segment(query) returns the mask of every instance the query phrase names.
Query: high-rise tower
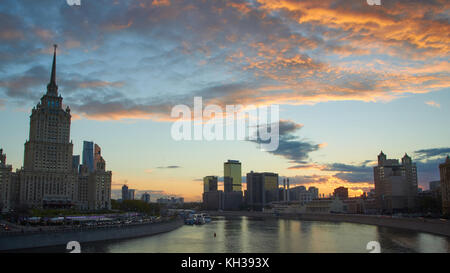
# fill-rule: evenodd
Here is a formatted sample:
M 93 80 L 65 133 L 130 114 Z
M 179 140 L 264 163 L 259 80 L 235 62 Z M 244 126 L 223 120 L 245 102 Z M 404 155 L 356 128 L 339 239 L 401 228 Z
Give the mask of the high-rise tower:
M 228 161 L 224 163 L 224 182 L 225 192 L 230 191 L 242 191 L 242 179 L 241 168 L 241 164 L 239 161 L 235 160 L 228 160 Z
M 71 206 L 76 197 L 75 178 L 72 169 L 72 163 L 73 145 L 70 139 L 70 134 L 71 116 L 69 106 L 64 109 L 62 103 L 63 99 L 58 93 L 58 87 L 56 83 L 56 44 L 54 48 L 53 61 L 50 80 L 47 86 L 47 91 L 36 106 L 32 110 L 30 118 L 30 123 L 29 140 L 25 142 L 24 165 L 20 179 L 20 203 L 28 205 L 32 207 L 44 207 L 51 204 L 54 204 Z

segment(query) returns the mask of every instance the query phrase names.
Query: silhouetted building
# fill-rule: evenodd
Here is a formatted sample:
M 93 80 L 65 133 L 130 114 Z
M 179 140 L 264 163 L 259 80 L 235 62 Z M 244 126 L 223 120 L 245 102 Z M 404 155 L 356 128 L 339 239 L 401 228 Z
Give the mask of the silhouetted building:
M 204 192 L 202 198 L 203 196 L 203 208 L 206 210 L 222 210 L 224 205 L 223 202 L 223 191 L 219 190 L 218 191 L 214 191 Z
M 339 187 L 335 189 L 334 190 L 333 194 L 336 198 L 337 197 L 342 200 L 347 199 L 348 197 L 348 188 L 343 187 Z
M 433 181 L 429 182 L 429 189 L 433 191 L 441 189 L 440 188 L 440 180 L 436 180 L 438 181 Z
M 122 198 L 123 202 L 125 200 L 129 200 L 129 192 L 128 187 L 127 185 L 123 185 L 122 188 Z
M 128 189 L 128 199 L 126 200 L 135 200 L 135 189 Z
M 242 206 L 243 198 L 242 191 L 232 191 L 228 192 L 224 192 L 223 195 L 223 210 L 228 211 L 232 211 L 239 210 Z
M 80 155 L 73 155 L 72 158 L 72 168 L 75 173 L 78 173 L 79 172 L 80 162 Z
M 440 173 L 440 185 L 442 197 L 442 211 L 444 215 L 450 215 L 450 160 L 449 156 L 447 156 L 446 161 L 443 163 L 439 165 Z
M 204 186 L 204 192 L 217 191 L 218 189 L 218 177 L 216 176 L 206 176 L 203 178 Z
M 143 194 L 142 193 L 141 200 L 144 201 L 146 203 L 150 203 L 150 194 L 146 192 Z
M 263 210 L 264 206 L 268 204 L 279 200 L 278 195 L 278 174 L 274 173 L 258 173 L 251 171 L 253 172 L 247 173 L 247 179 L 248 206 L 254 210 Z
M 415 209 L 417 196 L 418 192 L 417 173 L 416 165 L 406 153 L 402 160 L 401 165 L 397 159 L 387 159 L 385 154 L 382 151 L 378 156 L 378 166 L 374 167 L 374 174 L 376 197 L 379 209 L 383 211 L 392 213 L 393 212 L 407 211 Z

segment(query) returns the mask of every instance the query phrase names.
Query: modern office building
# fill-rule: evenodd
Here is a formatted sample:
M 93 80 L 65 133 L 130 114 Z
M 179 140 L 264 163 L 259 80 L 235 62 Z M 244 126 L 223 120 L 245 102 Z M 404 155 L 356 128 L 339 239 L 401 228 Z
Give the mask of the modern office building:
M 444 215 L 450 215 L 450 157 L 448 156 L 447 155 L 446 161 L 443 163 L 439 165 L 440 173 L 440 184 L 442 199 L 442 211 Z
M 229 185 L 231 185 L 231 190 L 234 191 L 242 191 L 242 171 L 241 169 L 242 167 L 240 162 L 236 160 L 228 160 L 228 161 L 224 163 L 224 188 L 227 183 L 227 189 L 224 189 L 225 193 L 229 188 Z
M 128 189 L 128 199 L 126 200 L 135 200 L 135 191 L 136 193 L 135 189 Z
M 129 200 L 129 192 L 128 187 L 127 185 L 123 185 L 122 188 L 122 198 L 123 202 L 125 200 Z
M 218 177 L 216 176 L 206 176 L 203 178 L 204 190 L 203 192 L 217 191 L 218 189 Z
M 243 195 L 242 191 L 232 191 L 228 192 L 224 192 L 223 195 L 223 210 L 228 211 L 240 210 L 242 206 L 243 202 Z
M 214 191 L 204 192 L 202 196 L 203 202 L 203 209 L 208 210 L 223 210 L 224 205 L 223 204 L 223 198 L 224 192 L 220 190 L 216 191 Z
M 146 192 L 143 194 L 142 193 L 141 200 L 144 201 L 146 203 L 150 203 L 150 194 Z
M 95 167 L 94 160 L 94 143 L 90 141 L 83 141 L 82 163 L 82 164 L 88 167 L 89 172 L 93 172 Z
M 339 188 L 334 189 L 333 196 L 336 197 L 337 197 L 341 200 L 347 199 L 349 197 L 348 194 L 348 188 L 344 187 L 340 186 L 342 187 L 337 187 Z
M 417 173 L 416 165 L 406 153 L 401 163 L 396 159 L 388 159 L 382 151 L 378 156 L 378 166 L 374 167 L 374 177 L 376 197 L 379 209 L 382 211 L 391 213 L 394 212 L 409 211 L 415 209 L 417 196 L 418 192 Z
M 250 208 L 254 210 L 263 210 L 264 206 L 268 204 L 279 200 L 278 187 L 278 174 L 274 173 L 257 173 L 252 171 L 249 173 L 247 173 L 247 201 Z
M 78 173 L 79 172 L 80 164 L 80 155 L 73 155 L 72 158 L 72 168 L 75 173 Z

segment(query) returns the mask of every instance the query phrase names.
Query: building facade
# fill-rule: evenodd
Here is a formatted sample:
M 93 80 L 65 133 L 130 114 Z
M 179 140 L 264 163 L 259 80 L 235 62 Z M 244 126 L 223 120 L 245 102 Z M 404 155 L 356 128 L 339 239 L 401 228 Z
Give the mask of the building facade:
M 69 106 L 63 107 L 63 99 L 58 92 L 58 87 L 56 83 L 56 47 L 55 45 L 50 81 L 47 87 L 47 92 L 41 97 L 40 102 L 31 110 L 29 137 L 25 144 L 24 159 L 24 166 L 15 173 L 12 173 L 10 181 L 18 182 L 7 190 L 13 194 L 8 196 L 10 207 L 12 203 L 31 208 L 89 208 L 89 200 L 97 204 L 90 207 L 93 209 L 105 209 L 110 208 L 111 172 L 104 171 L 104 160 L 102 161 L 103 171 L 97 174 L 95 178 L 87 179 L 80 177 L 80 170 L 76 170 L 79 163 L 79 157 L 73 155 L 73 144 L 70 138 L 71 115 Z M 88 168 L 87 178 L 91 176 L 93 169 Z M 101 190 L 97 186 L 106 188 Z M 95 195 L 90 190 L 96 191 Z M 101 201 L 101 205 L 97 202 Z
M 218 177 L 216 176 L 205 176 L 203 179 L 204 186 L 204 190 L 203 192 L 217 191 L 218 189 Z
M 82 161 L 82 164 L 86 166 L 89 170 L 89 172 L 93 172 L 95 167 L 94 158 L 94 143 L 90 141 L 83 141 Z
M 263 210 L 264 206 L 272 202 L 275 202 L 279 200 L 278 179 L 278 174 L 265 172 L 266 173 L 258 173 L 251 171 L 253 172 L 247 173 L 247 203 L 250 208 L 257 211 Z
M 241 169 L 242 167 L 240 162 L 236 160 L 228 160 L 228 161 L 224 163 L 224 188 L 226 183 L 227 185 L 227 190 L 224 189 L 224 191 L 228 191 L 228 182 L 231 187 L 231 191 L 242 191 L 242 171 Z
M 440 187 L 442 199 L 442 211 L 444 215 L 450 215 L 450 157 L 448 156 L 447 155 L 446 161 L 443 163 L 439 165 L 440 173 Z
M 0 212 L 10 210 L 12 206 L 11 201 L 12 190 L 11 192 L 12 185 L 12 166 L 6 164 L 6 154 L 3 153 L 3 149 L 0 149 Z
M 339 199 L 343 200 L 348 198 L 348 188 L 342 187 L 342 186 L 335 189 L 334 190 L 333 194 L 334 196 L 339 198 Z
M 150 203 L 150 194 L 146 192 L 143 194 L 142 193 L 141 200 L 144 201 L 146 203 Z
M 397 159 L 388 159 L 382 151 L 378 156 L 378 165 L 374 169 L 375 194 L 377 199 L 378 207 L 381 211 L 390 213 L 410 211 L 416 208 L 418 189 L 416 165 L 406 153 L 400 164 Z

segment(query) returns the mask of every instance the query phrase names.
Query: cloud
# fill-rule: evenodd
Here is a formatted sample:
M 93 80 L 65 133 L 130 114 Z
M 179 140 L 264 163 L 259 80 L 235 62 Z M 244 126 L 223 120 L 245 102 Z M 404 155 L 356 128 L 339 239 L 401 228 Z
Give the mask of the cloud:
M 450 147 L 443 147 L 441 148 L 436 148 L 422 149 L 414 151 L 414 154 L 417 155 L 418 159 L 421 160 L 426 159 L 431 157 L 435 157 L 439 156 L 440 157 L 444 157 L 449 154 L 450 154 Z
M 181 166 L 173 165 L 169 165 L 171 166 L 164 166 L 156 167 L 159 169 L 174 169 L 181 168 Z
M 354 165 L 339 163 L 328 164 L 321 170 L 326 171 L 333 171 L 339 173 L 334 174 L 334 177 L 344 180 L 348 182 L 353 183 L 366 182 L 373 183 L 373 167 L 367 165 L 372 161 L 368 160 L 360 164 Z
M 439 108 L 440 108 L 440 104 L 433 101 L 428 101 L 424 103 L 432 107 Z
M 450 87 L 448 63 L 449 41 L 448 33 L 449 25 L 446 12 L 449 8 L 449 1 L 389 1 L 380 8 L 369 7 L 364 1 L 327 0 L 323 1 L 270 1 L 266 0 L 250 1 L 189 1 L 174 0 L 142 1 L 132 0 L 111 2 L 106 0 L 86 1 L 81 7 L 73 8 L 62 1 L 56 4 L 51 1 L 19 1 L 5 0 L 0 9 L 0 40 L 2 44 L 0 55 L 0 84 L 5 95 L 18 103 L 33 102 L 44 92 L 49 71 L 31 71 L 44 62 L 49 63 L 51 44 L 57 41 L 65 66 L 58 78 L 62 94 L 74 113 L 80 117 L 100 120 L 139 119 L 169 120 L 171 106 L 193 100 L 193 96 L 202 93 L 209 102 L 223 104 L 314 104 L 320 102 L 353 100 L 366 101 L 388 101 L 404 96 L 441 90 Z M 162 102 L 157 101 L 163 97 L 170 98 Z
M 289 160 L 290 163 L 306 164 L 309 157 L 309 153 L 316 151 L 320 148 L 320 144 L 314 144 L 306 140 L 302 139 L 298 136 L 294 134 L 304 126 L 289 120 L 280 120 L 278 125 L 279 127 L 279 142 L 278 149 L 274 151 L 268 151 L 272 154 L 281 156 Z M 261 140 L 249 140 L 252 142 L 261 143 Z

